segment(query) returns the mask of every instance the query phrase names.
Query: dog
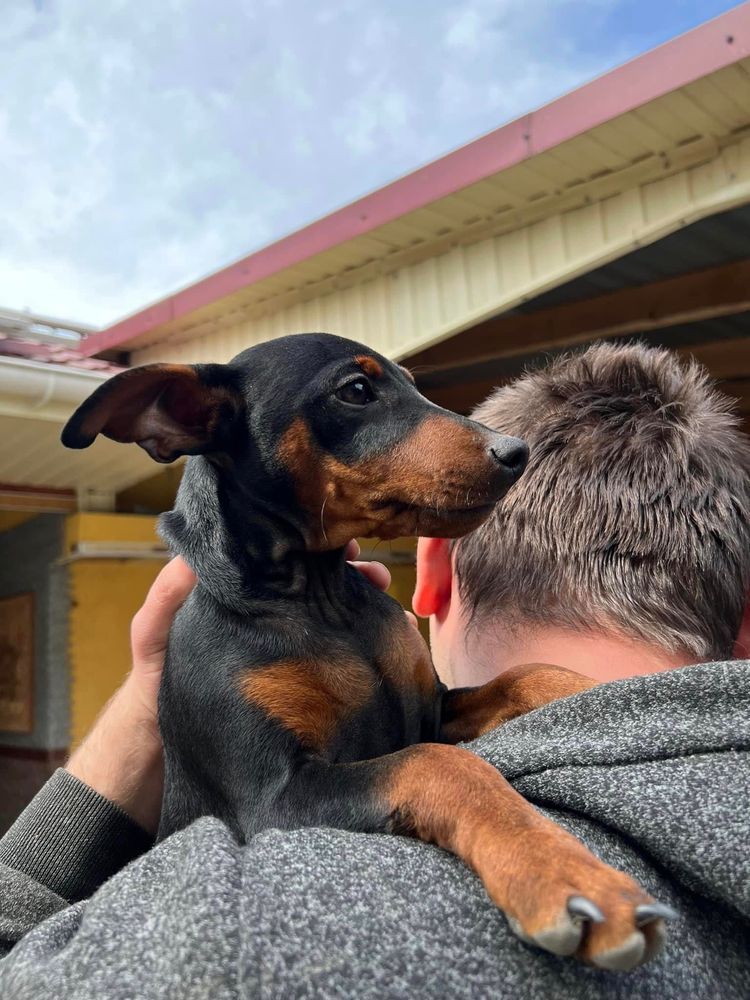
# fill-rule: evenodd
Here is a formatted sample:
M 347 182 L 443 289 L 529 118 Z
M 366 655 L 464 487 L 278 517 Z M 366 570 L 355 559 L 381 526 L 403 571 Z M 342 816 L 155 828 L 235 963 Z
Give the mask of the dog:
M 605 865 L 574 838 L 536 812 L 491 765 L 458 744 L 531 709 L 590 687 L 593 682 L 560 667 L 536 664 L 510 670 L 480 689 L 447 690 L 436 677 L 427 646 L 398 605 L 346 562 L 345 545 L 352 537 L 460 537 L 479 526 L 524 470 L 528 455 L 525 444 L 436 406 L 420 395 L 408 371 L 363 345 L 328 334 L 298 334 L 251 347 L 226 364 L 153 364 L 120 373 L 97 389 L 66 423 L 61 439 L 68 448 L 87 448 L 99 433 L 117 442 L 135 442 L 162 464 L 189 455 L 174 509 L 161 517 L 161 535 L 195 570 L 199 582 L 174 621 L 158 701 L 165 758 L 165 787 L 159 839 L 208 814 L 221 818 L 241 842 L 268 827 L 332 826 L 352 831 L 408 834 L 451 850 L 476 872 L 522 941 L 608 969 L 629 969 L 659 952 L 671 912 L 624 874 Z

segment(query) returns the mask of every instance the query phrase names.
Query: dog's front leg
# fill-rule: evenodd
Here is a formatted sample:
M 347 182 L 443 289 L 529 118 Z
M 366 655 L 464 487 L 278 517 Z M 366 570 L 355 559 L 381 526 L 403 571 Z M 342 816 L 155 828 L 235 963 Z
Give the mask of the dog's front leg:
M 469 741 L 514 718 L 554 701 L 595 687 L 597 682 L 565 668 L 548 664 L 529 664 L 511 668 L 481 687 L 452 689 L 443 694 L 441 721 L 441 738 L 452 744 Z
M 464 749 L 443 744 L 418 744 L 393 754 L 365 762 L 333 765 L 318 761 L 308 762 L 291 778 L 269 818 L 270 824 L 290 828 L 317 825 L 367 832 L 394 832 L 412 835 L 453 852 L 478 873 L 490 898 L 506 915 L 512 928 L 521 938 L 556 954 L 571 955 L 604 968 L 629 969 L 649 959 L 659 948 L 663 931 L 660 907 L 629 877 L 606 866 L 574 838 L 538 813 L 491 765 Z

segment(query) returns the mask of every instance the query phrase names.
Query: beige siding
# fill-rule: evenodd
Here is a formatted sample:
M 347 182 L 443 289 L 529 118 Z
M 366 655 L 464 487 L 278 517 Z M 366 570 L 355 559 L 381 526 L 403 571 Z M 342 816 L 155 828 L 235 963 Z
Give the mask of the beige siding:
M 148 455 L 135 445 L 122 445 L 99 437 L 90 448 L 78 451 L 65 449 L 60 442 L 61 423 L 53 420 L 41 420 L 1 415 L 0 420 L 0 479 L 4 482 L 54 488 L 77 488 L 84 491 L 90 488 L 115 492 L 147 476 L 157 468 Z
M 676 153 L 656 178 L 651 162 L 638 172 L 628 172 L 629 186 L 616 191 L 607 177 L 586 184 L 587 197 L 577 194 L 578 207 L 566 208 L 563 195 L 557 212 L 547 203 L 539 206 L 538 219 L 526 208 L 526 223 L 503 232 L 432 250 L 424 257 L 391 269 L 376 266 L 358 273 L 360 281 L 330 281 L 313 290 L 297 291 L 290 301 L 272 299 L 262 312 L 237 309 L 196 326 L 178 331 L 170 339 L 134 352 L 134 363 L 164 360 L 192 362 L 227 360 L 245 347 L 295 331 L 325 330 L 360 340 L 387 355 L 399 357 L 416 351 L 623 254 L 637 246 L 654 241 L 687 224 L 750 200 L 750 137 L 719 145 L 695 142 L 682 169 L 674 169 Z M 727 125 L 735 120 L 729 112 Z
M 310 305 L 299 324 L 285 312 L 295 303 L 322 300 L 349 287 L 374 282 L 460 247 L 468 247 L 505 234 L 518 233 L 539 220 L 566 213 L 638 189 L 718 157 L 721 150 L 746 136 L 750 127 L 750 59 L 744 60 L 603 124 L 468 187 L 243 288 L 228 297 L 142 333 L 131 342 L 131 348 L 144 357 L 167 356 L 177 350 L 176 345 L 209 337 L 223 351 L 231 328 L 241 327 L 253 342 L 259 330 L 269 330 L 260 320 L 271 313 L 283 318 L 274 326 L 284 330 L 310 327 L 309 316 L 320 316 L 317 328 L 329 321 L 329 306 Z M 493 299 L 485 274 L 480 283 L 470 277 L 469 300 L 478 303 Z M 385 348 L 394 336 L 400 341 L 401 314 L 387 316 L 389 327 L 379 345 Z M 481 253 L 463 257 L 467 268 L 477 268 Z M 389 303 L 393 301 L 395 285 L 382 281 Z M 442 315 L 447 330 L 452 316 Z M 409 339 L 413 337 L 413 326 L 407 326 Z M 170 344 L 154 352 L 152 346 Z

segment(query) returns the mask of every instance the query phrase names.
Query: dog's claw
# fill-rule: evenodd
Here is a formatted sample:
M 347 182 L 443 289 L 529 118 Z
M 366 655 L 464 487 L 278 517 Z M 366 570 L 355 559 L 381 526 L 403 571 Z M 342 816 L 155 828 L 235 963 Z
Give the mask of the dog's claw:
M 570 897 L 567 904 L 567 910 L 574 923 L 579 923 L 584 920 L 594 923 L 603 923 L 605 919 L 604 915 L 597 905 L 592 901 L 586 897 L 578 895 Z
M 526 933 L 518 920 L 508 917 L 511 928 L 524 943 L 538 946 L 551 953 L 562 956 L 572 956 L 582 948 L 589 953 L 583 958 L 599 968 L 617 971 L 627 971 L 653 959 L 662 949 L 666 935 L 664 923 L 677 917 L 677 913 L 665 904 L 655 902 L 638 905 L 632 912 L 633 927 L 630 934 L 613 947 L 596 951 L 595 937 L 602 932 L 594 929 L 607 921 L 605 914 L 594 901 L 584 895 L 575 895 L 568 898 L 566 907 L 555 922 L 531 933 Z
M 675 920 L 678 916 L 677 912 L 672 908 L 665 904 L 658 902 L 639 905 L 635 911 L 635 917 L 636 925 L 640 928 L 645 926 L 656 920 Z

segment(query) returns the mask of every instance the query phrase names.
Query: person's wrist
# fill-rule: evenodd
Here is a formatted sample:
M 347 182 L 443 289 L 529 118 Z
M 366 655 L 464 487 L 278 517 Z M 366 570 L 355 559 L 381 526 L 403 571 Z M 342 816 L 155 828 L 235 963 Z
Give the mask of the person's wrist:
M 68 761 L 66 768 L 72 775 L 118 806 L 147 831 L 154 833 L 158 825 L 161 802 L 163 771 L 162 746 L 154 713 L 148 710 L 132 675 L 115 694 L 105 708 L 92 729 Z

